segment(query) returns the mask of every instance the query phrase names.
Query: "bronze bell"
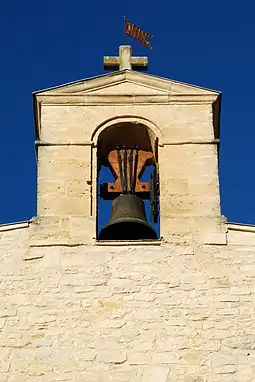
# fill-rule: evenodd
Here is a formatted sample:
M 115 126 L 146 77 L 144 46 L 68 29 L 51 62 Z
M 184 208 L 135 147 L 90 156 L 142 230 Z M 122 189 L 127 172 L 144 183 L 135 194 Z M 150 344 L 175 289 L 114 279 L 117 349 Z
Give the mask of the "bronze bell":
M 157 235 L 154 229 L 147 221 L 145 213 L 145 209 L 143 200 L 139 197 L 135 195 L 126 194 L 118 196 L 113 202 L 112 205 L 112 213 L 110 218 L 108 222 L 102 229 L 99 235 L 99 240 L 153 240 L 157 239 Z

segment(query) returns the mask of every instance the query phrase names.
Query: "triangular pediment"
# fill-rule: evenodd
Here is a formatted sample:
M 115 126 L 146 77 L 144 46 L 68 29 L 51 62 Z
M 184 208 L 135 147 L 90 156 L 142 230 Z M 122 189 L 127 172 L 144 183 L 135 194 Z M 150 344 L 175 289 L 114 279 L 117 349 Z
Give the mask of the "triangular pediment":
M 101 105 L 113 106 L 113 110 L 116 105 L 135 106 L 133 105 L 148 105 L 199 104 L 212 105 L 215 134 L 217 138 L 219 134 L 220 92 L 207 89 L 184 83 L 130 70 L 123 70 L 107 74 L 74 82 L 33 93 L 33 101 L 34 101 L 36 136 L 39 137 L 41 129 L 41 113 L 42 107 L 48 105 L 89 106 L 91 107 Z
M 161 93 L 168 94 L 168 92 L 161 89 L 159 89 L 143 85 L 133 82 L 127 81 L 123 81 L 125 82 L 121 82 L 107 86 L 97 89 L 91 90 L 87 93 L 97 95 L 126 95 L 130 94 L 143 95 L 149 94 L 154 95 L 163 94 Z
M 102 95 L 183 95 L 196 95 L 201 96 L 218 95 L 219 92 L 175 81 L 147 74 L 126 70 L 116 72 L 67 84 L 60 86 L 35 92 L 35 96 L 63 96 Z

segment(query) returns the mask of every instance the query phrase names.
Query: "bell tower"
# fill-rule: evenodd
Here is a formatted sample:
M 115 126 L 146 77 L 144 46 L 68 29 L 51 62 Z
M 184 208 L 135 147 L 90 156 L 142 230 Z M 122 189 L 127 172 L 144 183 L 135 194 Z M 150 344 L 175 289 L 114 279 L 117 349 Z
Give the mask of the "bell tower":
M 165 245 L 179 242 L 226 243 L 225 221 L 220 212 L 218 173 L 219 115 L 221 96 L 218 92 L 138 72 L 147 69 L 148 57 L 132 57 L 131 46 L 120 46 L 119 57 L 104 57 L 104 67 L 115 71 L 102 75 L 34 93 L 34 102 L 38 167 L 38 209 L 35 221 L 32 242 L 46 244 L 91 245 L 106 241 L 145 241 Z

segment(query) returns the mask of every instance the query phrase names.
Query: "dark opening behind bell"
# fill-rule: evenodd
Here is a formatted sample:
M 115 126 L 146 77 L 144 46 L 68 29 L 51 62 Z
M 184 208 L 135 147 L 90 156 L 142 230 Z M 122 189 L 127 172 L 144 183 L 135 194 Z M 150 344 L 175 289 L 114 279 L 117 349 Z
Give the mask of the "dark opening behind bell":
M 112 205 L 112 213 L 110 218 L 108 222 L 102 229 L 99 235 L 99 240 L 153 240 L 157 239 L 157 234 L 153 227 L 148 223 L 146 218 L 145 211 L 144 203 L 142 199 L 135 195 L 126 194 L 118 196 L 113 202 Z

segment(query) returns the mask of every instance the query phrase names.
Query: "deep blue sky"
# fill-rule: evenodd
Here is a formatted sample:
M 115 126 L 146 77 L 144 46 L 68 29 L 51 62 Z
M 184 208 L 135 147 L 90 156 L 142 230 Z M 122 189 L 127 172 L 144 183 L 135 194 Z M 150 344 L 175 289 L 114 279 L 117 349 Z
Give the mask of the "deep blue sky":
M 36 166 L 34 146 L 34 134 L 31 93 L 37 90 L 96 75 L 103 73 L 103 56 L 117 53 L 118 46 L 123 43 L 123 16 L 125 15 L 142 28 L 154 35 L 152 52 L 147 49 L 134 40 L 127 38 L 133 47 L 133 53 L 137 55 L 149 54 L 149 73 L 218 90 L 223 91 L 221 125 L 220 174 L 222 213 L 231 221 L 255 224 L 255 208 L 254 188 L 255 184 L 254 163 L 254 146 L 255 132 L 254 121 L 255 99 L 255 53 L 254 49 L 255 37 L 255 2 L 251 0 L 208 0 L 144 1 L 130 0 L 126 1 L 46 0 L 0 0 L 1 82 L 0 156 L 1 170 L 0 205 L 0 223 L 4 223 L 29 219 L 36 214 Z

